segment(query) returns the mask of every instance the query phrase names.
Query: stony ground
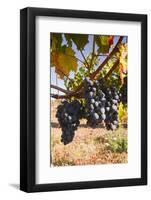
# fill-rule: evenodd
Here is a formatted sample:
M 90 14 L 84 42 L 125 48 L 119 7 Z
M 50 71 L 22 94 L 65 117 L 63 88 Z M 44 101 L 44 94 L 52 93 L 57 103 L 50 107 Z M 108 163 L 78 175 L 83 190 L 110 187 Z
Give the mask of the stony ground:
M 51 104 L 51 143 L 50 147 L 51 151 L 50 156 L 51 154 L 51 166 L 60 166 L 79 165 L 96 164 L 119 163 L 126 163 L 128 158 L 126 149 L 124 151 L 121 141 L 121 137 L 123 142 L 123 138 L 127 140 L 127 128 L 119 128 L 116 132 L 108 131 L 101 126 L 94 129 L 87 127 L 85 120 L 82 120 L 73 140 L 70 144 L 64 146 L 60 141 L 61 135 L 61 130 L 59 126 L 58 122 L 55 116 L 56 110 L 59 101 L 52 101 Z M 121 145 L 120 148 L 118 147 L 119 143 Z

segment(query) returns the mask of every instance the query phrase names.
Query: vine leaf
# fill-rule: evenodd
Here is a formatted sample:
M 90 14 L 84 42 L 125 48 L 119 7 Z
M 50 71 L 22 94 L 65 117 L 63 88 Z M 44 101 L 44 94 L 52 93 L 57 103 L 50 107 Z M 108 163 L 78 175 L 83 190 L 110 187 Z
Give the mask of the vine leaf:
M 108 41 L 108 42 L 110 46 L 113 45 L 113 36 L 109 36 Z
M 82 34 L 65 34 L 65 37 L 67 41 L 69 46 L 71 46 L 71 41 L 73 41 L 76 46 L 78 50 L 83 50 L 85 46 L 88 42 L 88 35 Z
M 75 56 L 75 52 L 69 47 L 67 47 L 63 46 L 61 50 L 60 48 L 60 51 L 52 51 L 51 54 L 51 66 L 54 67 L 55 67 L 55 72 L 59 75 L 60 79 L 63 79 L 65 75 L 66 76 L 68 77 L 70 72 L 71 71 L 76 71 L 77 69 L 77 60 Z
M 64 34 L 66 40 L 69 47 L 72 47 L 72 43 L 71 36 L 70 35 L 72 34 Z
M 113 40 L 112 36 L 96 36 L 96 41 L 98 48 L 98 54 L 101 53 L 105 53 L 103 54 L 108 53 L 109 53 L 110 46 L 113 44 Z
M 122 44 L 119 46 L 120 56 L 120 76 L 122 84 L 123 84 L 123 80 L 125 76 L 126 75 L 128 70 L 127 57 L 128 53 L 127 48 L 127 44 Z
M 54 51 L 59 50 L 61 46 L 62 42 L 62 34 L 60 33 L 51 33 L 51 50 Z

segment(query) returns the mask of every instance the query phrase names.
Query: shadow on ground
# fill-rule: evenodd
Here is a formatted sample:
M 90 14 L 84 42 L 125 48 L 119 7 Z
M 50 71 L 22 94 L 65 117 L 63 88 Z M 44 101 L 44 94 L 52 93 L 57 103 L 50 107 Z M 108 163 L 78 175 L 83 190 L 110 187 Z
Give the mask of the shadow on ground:
M 60 128 L 59 123 L 55 122 L 51 122 L 51 127 L 54 128 Z M 86 128 L 90 127 L 86 124 L 80 124 L 79 127 Z M 99 125 L 95 128 L 104 128 L 104 126 L 100 124 L 101 125 Z
M 15 183 L 10 183 L 9 185 L 14 188 L 18 190 L 20 189 L 20 185 Z

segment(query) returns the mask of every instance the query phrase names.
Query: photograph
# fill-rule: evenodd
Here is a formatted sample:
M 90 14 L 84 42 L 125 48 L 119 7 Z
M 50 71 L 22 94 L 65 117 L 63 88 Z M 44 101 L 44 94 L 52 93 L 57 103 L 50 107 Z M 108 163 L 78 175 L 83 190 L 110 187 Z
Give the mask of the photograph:
M 109 35 L 101 34 L 97 35 L 91 34 L 63 33 L 51 32 L 50 35 L 50 167 L 55 167 L 110 164 L 124 164 L 128 163 L 128 36 L 124 35 Z
M 21 10 L 20 15 L 21 24 L 20 31 L 20 190 L 27 192 L 37 192 L 71 190 L 147 185 L 147 72 L 147 15 L 145 14 L 103 12 L 83 10 L 76 10 L 28 7 Z

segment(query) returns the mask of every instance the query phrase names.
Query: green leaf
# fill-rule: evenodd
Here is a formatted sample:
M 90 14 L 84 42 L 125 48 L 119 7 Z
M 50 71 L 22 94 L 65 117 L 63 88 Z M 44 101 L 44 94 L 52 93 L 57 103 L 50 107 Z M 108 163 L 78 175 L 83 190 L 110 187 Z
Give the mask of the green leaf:
M 109 51 L 110 45 L 109 44 L 109 40 L 110 36 L 96 36 L 96 43 L 98 46 L 98 54 L 101 53 L 108 53 Z
M 50 37 L 51 39 L 51 51 L 55 51 L 60 49 L 61 48 L 62 40 L 62 34 L 60 33 L 51 33 Z
M 73 41 L 77 47 L 78 50 L 83 50 L 85 46 L 88 42 L 88 35 L 82 34 L 65 34 L 65 37 L 69 45 L 71 45 L 71 41 Z
M 83 75 L 85 72 L 85 68 L 84 67 L 80 67 L 79 70 L 79 72 Z
M 64 34 L 66 40 L 69 47 L 72 47 L 72 41 L 70 35 L 71 34 Z

